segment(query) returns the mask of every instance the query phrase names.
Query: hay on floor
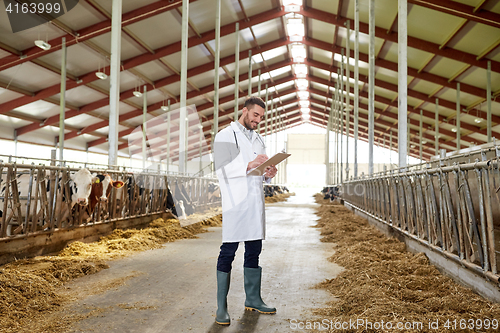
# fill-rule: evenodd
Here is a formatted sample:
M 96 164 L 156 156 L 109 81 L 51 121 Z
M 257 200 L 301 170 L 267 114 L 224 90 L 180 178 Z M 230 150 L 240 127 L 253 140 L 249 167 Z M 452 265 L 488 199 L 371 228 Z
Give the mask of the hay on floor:
M 460 331 L 460 320 L 468 322 L 471 318 L 475 321 L 500 320 L 500 305 L 486 300 L 469 289 L 455 282 L 451 278 L 440 273 L 436 267 L 429 264 L 428 258 L 422 253 L 414 254 L 406 251 L 404 243 L 384 235 L 364 219 L 356 215 L 340 204 L 331 203 L 318 194 L 315 200 L 321 204 L 316 213 L 320 218 L 317 226 L 321 229 L 322 241 L 334 243 L 335 254 L 329 260 L 345 268 L 337 277 L 323 282 L 317 287 L 327 289 L 337 300 L 330 303 L 328 307 L 315 311 L 315 314 L 336 322 L 355 321 L 359 319 L 373 323 L 382 321 L 395 323 L 422 322 L 424 331 L 441 332 Z M 429 329 L 429 322 L 436 322 L 438 320 L 438 329 Z M 454 330 L 452 326 L 444 327 L 447 322 L 453 324 L 454 319 L 458 325 Z M 365 328 L 350 331 L 385 331 Z M 404 332 L 423 331 L 411 328 Z M 482 328 L 465 331 L 487 331 Z
M 176 219 L 157 219 L 151 222 L 147 228 L 141 229 L 115 230 L 109 235 L 100 238 L 99 242 L 87 243 L 76 241 L 71 243 L 56 256 L 42 256 L 30 259 L 19 260 L 0 267 L 0 332 L 20 332 L 26 329 L 30 332 L 61 332 L 74 321 L 82 317 L 77 315 L 66 316 L 57 320 L 47 319 L 47 315 L 61 308 L 69 299 L 57 291 L 66 282 L 85 275 L 93 274 L 108 267 L 106 260 L 117 258 L 139 251 L 160 248 L 164 243 L 174 241 L 178 239 L 197 238 L 196 233 L 204 232 L 206 226 L 220 226 L 222 218 L 220 214 L 183 228 Z

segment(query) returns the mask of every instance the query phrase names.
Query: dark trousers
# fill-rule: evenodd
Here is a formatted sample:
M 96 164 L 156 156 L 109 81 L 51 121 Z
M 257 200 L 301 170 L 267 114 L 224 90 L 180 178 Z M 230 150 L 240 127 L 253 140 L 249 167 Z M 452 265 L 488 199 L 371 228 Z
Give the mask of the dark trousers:
M 232 243 L 223 243 L 220 248 L 220 253 L 218 259 L 217 266 L 217 270 L 223 272 L 228 273 L 231 271 L 232 265 L 236 252 L 238 248 L 239 242 Z M 251 268 L 259 268 L 259 256 L 261 252 L 262 248 L 262 240 L 256 240 L 252 241 L 245 241 L 244 267 Z

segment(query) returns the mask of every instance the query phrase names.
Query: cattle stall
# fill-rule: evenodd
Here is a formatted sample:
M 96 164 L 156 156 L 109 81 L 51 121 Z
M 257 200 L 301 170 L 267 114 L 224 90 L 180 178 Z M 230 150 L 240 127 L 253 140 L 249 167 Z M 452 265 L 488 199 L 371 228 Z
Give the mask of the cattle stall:
M 342 184 L 340 196 L 345 203 L 370 218 L 383 223 L 391 229 L 401 233 L 433 251 L 498 285 L 499 279 L 498 268 L 500 264 L 499 242 L 500 238 L 500 156 L 498 149 L 494 147 L 477 152 L 458 155 L 424 164 L 410 167 L 406 170 L 392 170 L 355 180 L 348 181 Z
M 133 172 L 124 168 L 116 170 L 77 168 L 48 165 L 5 163 L 0 162 L 0 263 L 9 261 L 13 256 L 20 257 L 54 252 L 73 240 L 94 240 L 116 228 L 142 227 L 156 217 L 176 217 L 180 215 L 178 203 L 181 199 L 187 215 L 220 205 L 220 196 L 208 196 L 218 184 L 217 180 L 209 176 L 197 177 L 167 173 L 159 171 Z

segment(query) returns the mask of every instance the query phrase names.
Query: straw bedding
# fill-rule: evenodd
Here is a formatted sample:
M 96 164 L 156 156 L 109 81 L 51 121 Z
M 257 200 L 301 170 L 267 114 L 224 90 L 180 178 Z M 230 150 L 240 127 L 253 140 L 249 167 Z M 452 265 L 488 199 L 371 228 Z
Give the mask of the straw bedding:
M 334 243 L 335 254 L 329 260 L 345 268 L 336 278 L 325 281 L 317 286 L 327 290 L 337 299 L 324 309 L 315 310 L 315 314 L 333 321 L 346 322 L 362 319 L 366 322 L 413 322 L 423 322 L 423 331 L 442 332 L 460 331 L 460 325 L 445 327 L 447 320 L 451 323 L 471 319 L 478 320 L 500 320 L 500 305 L 486 300 L 469 289 L 455 282 L 451 278 L 440 273 L 437 268 L 429 264 L 428 258 L 423 253 L 413 254 L 405 250 L 405 244 L 393 238 L 388 238 L 362 218 L 355 215 L 342 205 L 331 203 L 318 194 L 315 200 L 322 205 L 316 210 L 319 219 L 317 227 L 321 229 L 322 241 Z M 389 330 L 377 329 L 367 329 L 365 325 L 363 329 L 350 331 L 380 332 Z M 479 322 L 472 328 L 463 331 L 492 331 L 478 328 Z M 429 329 L 429 323 L 439 320 L 437 329 Z M 420 331 L 405 328 L 405 332 Z
M 295 193 L 291 192 L 293 193 L 288 193 L 276 194 L 272 197 L 266 197 L 265 199 L 265 203 L 274 203 L 279 202 L 286 201 L 288 197 L 295 195 Z
M 79 277 L 96 273 L 101 270 L 109 267 L 105 261 L 124 256 L 135 252 L 158 248 L 164 243 L 187 238 L 197 238 L 196 233 L 204 232 L 207 226 L 221 226 L 221 214 L 183 228 L 176 219 L 164 220 L 160 218 L 152 221 L 148 227 L 143 229 L 115 230 L 109 235 L 101 238 L 98 242 L 86 243 L 76 241 L 70 244 L 57 255 L 18 260 L 0 267 L 0 332 L 61 332 L 73 322 L 92 315 L 92 312 L 84 315 L 78 314 L 67 314 L 52 319 L 50 315 L 71 301 L 72 297 L 64 292 L 64 283 Z

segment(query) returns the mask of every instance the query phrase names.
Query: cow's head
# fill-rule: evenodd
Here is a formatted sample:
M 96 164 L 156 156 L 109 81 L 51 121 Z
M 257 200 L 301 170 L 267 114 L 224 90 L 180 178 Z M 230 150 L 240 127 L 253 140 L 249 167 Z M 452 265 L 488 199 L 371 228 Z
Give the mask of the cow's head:
M 84 206 L 88 205 L 88 199 L 91 192 L 92 183 L 94 178 L 89 171 L 89 170 L 84 168 L 73 174 L 70 174 L 70 177 L 74 184 L 72 198 L 72 204 L 78 203 L 79 205 Z
M 96 194 L 101 202 L 106 202 L 111 192 L 111 187 L 119 188 L 123 187 L 124 183 L 123 181 L 114 181 L 109 174 L 104 174 L 106 175 L 98 175 L 99 178 L 102 184 L 101 191 L 100 193 L 96 193 Z

